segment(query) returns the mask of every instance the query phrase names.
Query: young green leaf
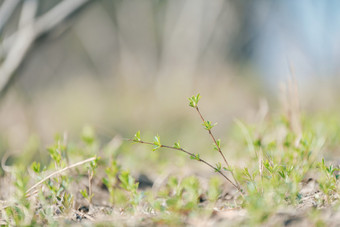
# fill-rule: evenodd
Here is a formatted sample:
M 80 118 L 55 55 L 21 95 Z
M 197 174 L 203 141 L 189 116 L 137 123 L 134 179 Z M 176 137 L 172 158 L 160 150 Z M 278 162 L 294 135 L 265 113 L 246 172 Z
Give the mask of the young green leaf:
M 252 180 L 252 177 L 250 173 L 249 172 L 248 168 L 245 167 L 243 171 L 243 174 L 250 180 Z
M 199 161 L 200 159 L 200 155 L 198 154 L 192 154 L 194 155 L 190 156 L 190 159 L 197 160 Z
M 284 179 L 286 178 L 286 176 L 284 172 L 285 171 L 280 170 L 282 171 L 278 171 L 279 175 Z
M 220 172 L 222 167 L 220 162 L 219 161 L 216 165 L 215 173 L 216 172 Z
M 81 195 L 86 199 L 90 198 L 89 197 L 86 189 L 82 190 L 80 190 Z
M 140 131 L 137 131 L 135 135 L 134 134 L 134 139 L 133 140 L 137 142 L 141 141 L 140 135 Z
M 32 166 L 32 170 L 36 173 L 40 173 L 41 172 L 41 168 L 40 163 L 34 162 L 33 161 L 31 168 Z
M 219 151 L 221 147 L 220 143 L 221 144 L 220 139 L 219 138 L 217 141 L 216 139 L 216 144 L 214 143 L 213 142 L 214 150 Z M 217 143 L 217 147 L 216 145 Z
M 52 159 L 59 165 L 60 165 L 62 158 L 62 157 L 59 151 L 57 146 L 53 146 L 48 148 L 47 149 L 47 150 L 49 153 Z
M 174 144 L 174 148 L 179 149 L 181 149 L 180 143 L 179 142 L 175 142 Z
M 189 106 L 194 107 L 192 108 L 196 108 L 198 104 L 198 100 L 199 101 L 201 97 L 200 98 L 200 94 L 197 94 L 197 96 L 192 96 L 191 98 L 187 98 L 189 99 Z
M 153 145 L 154 143 L 153 151 L 154 151 L 162 147 L 160 140 L 160 138 L 158 135 L 154 137 L 154 140 Z
M 139 183 L 138 182 L 136 183 L 134 178 L 130 175 L 129 171 L 124 171 L 117 177 L 119 178 L 121 182 L 120 186 L 124 189 L 131 192 L 136 192 L 136 191 L 138 188 Z
M 202 123 L 202 124 L 206 130 L 211 130 L 215 125 L 216 127 L 217 123 L 213 124 L 209 121 L 204 121 L 204 123 Z
M 263 164 L 266 169 L 271 173 L 272 173 L 272 168 L 268 160 L 265 160 Z

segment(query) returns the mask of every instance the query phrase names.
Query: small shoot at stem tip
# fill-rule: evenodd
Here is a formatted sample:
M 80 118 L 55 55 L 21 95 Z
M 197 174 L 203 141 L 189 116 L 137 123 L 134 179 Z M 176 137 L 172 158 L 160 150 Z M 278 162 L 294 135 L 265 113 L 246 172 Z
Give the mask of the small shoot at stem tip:
M 189 99 L 189 105 L 190 107 L 197 108 L 198 103 L 201 97 L 200 94 L 195 95 L 197 96 L 192 96 L 192 97 L 187 99 Z

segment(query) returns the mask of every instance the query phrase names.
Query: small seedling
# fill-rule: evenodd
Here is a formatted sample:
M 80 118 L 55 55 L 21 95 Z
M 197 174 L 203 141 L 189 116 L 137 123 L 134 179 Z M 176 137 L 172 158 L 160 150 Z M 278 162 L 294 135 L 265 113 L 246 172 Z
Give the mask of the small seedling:
M 115 160 L 113 160 L 110 165 L 110 166 L 105 169 L 105 172 L 107 176 L 106 178 L 103 178 L 103 182 L 107 188 L 109 192 L 110 196 L 110 201 L 112 205 L 115 201 L 115 195 L 116 197 L 115 189 L 117 186 L 117 176 L 119 172 L 121 167 L 119 166 Z
M 191 159 L 199 161 L 203 163 L 211 168 L 216 172 L 217 172 L 221 175 L 229 182 L 239 191 L 243 194 L 243 192 L 238 182 L 235 177 L 231 167 L 227 161 L 221 149 L 221 144 L 220 139 L 216 140 L 211 130 L 217 123 L 213 124 L 209 121 L 206 121 L 203 117 L 198 107 L 198 103 L 201 97 L 199 93 L 198 95 L 189 98 L 189 106 L 195 109 L 199 115 L 203 123 L 202 124 L 209 134 L 213 141 L 214 148 L 222 157 L 226 165 L 223 169 L 227 169 L 231 174 L 233 178 L 234 182 L 222 172 L 222 167 L 221 163 L 217 163 L 215 167 L 211 164 L 204 160 L 200 158 L 200 155 L 189 152 L 181 147 L 179 142 L 177 142 L 172 146 L 163 145 L 160 141 L 160 137 L 158 135 L 154 137 L 153 143 L 144 141 L 142 140 L 140 135 L 140 131 L 137 132 L 134 137 L 131 141 L 138 143 L 153 145 L 153 151 L 155 151 L 162 147 L 165 148 L 182 151 L 183 152 L 190 156 Z
M 338 183 L 336 172 L 340 171 L 340 169 L 338 168 L 336 168 L 332 165 L 326 165 L 325 161 L 323 158 L 321 162 L 317 163 L 317 166 L 320 170 L 321 168 L 322 174 L 323 175 L 319 180 L 319 186 L 322 192 L 326 195 L 327 199 L 327 202 L 330 203 L 331 201 L 331 196 L 336 193 L 338 193 L 339 184 Z
M 120 186 L 125 190 L 130 193 L 130 200 L 131 204 L 135 207 L 139 204 L 143 196 L 143 194 L 138 192 L 138 187 L 139 183 L 138 182 L 136 183 L 135 179 L 130 175 L 129 171 L 123 171 L 119 176 L 119 178 L 121 182 Z
M 88 168 L 88 186 L 89 190 L 87 191 L 86 189 L 80 190 L 81 195 L 88 201 L 89 205 L 93 204 L 92 203 L 92 199 L 94 195 L 92 191 L 92 182 L 97 166 L 98 168 L 98 163 L 99 157 L 97 157 L 97 158 L 89 163 Z

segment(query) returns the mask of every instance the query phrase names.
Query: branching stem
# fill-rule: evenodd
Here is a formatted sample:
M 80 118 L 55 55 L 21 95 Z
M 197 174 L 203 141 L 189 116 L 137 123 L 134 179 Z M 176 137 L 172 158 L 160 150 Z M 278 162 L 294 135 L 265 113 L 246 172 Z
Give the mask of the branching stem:
M 179 148 L 165 145 L 161 145 L 159 146 L 164 148 L 181 151 L 192 157 L 196 160 L 201 162 L 205 164 L 211 168 L 216 172 L 217 172 L 221 175 L 237 189 L 242 195 L 242 197 L 244 193 L 243 192 L 239 185 L 234 183 L 220 170 L 216 168 L 212 165 L 206 161 L 200 158 L 196 158 L 198 157 L 194 154 L 182 148 Z M 134 142 L 143 144 L 154 145 L 154 143 L 150 142 L 143 141 L 141 140 L 129 139 L 129 140 Z
M 233 171 L 230 166 L 222 151 L 213 134 L 212 133 L 211 129 L 207 129 L 209 134 L 217 148 L 218 151 L 222 157 L 225 163 L 230 171 L 233 178 L 236 184 L 238 189 L 241 191 L 240 188 L 240 186 L 234 175 Z M 206 122 L 201 113 L 198 107 L 199 106 L 195 106 L 195 108 L 198 113 L 200 117 L 204 124 Z

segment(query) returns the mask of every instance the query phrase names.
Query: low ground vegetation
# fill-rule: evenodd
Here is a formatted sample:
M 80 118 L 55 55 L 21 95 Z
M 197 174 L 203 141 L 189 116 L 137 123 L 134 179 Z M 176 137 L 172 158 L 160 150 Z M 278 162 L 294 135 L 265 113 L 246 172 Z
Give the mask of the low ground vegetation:
M 11 164 L 6 155 L 2 159 L 0 215 L 0 224 L 12 226 L 69 225 L 80 223 L 92 225 L 134 225 L 162 225 L 179 226 L 183 225 L 224 226 L 250 226 L 262 225 L 277 226 L 293 225 L 300 226 L 334 226 L 340 222 L 339 181 L 339 170 L 334 153 L 339 147 L 340 125 L 336 118 L 300 115 L 293 119 L 291 114 L 269 114 L 255 124 L 247 124 L 239 120 L 235 121 L 235 129 L 228 141 L 223 142 L 214 135 L 213 128 L 217 125 L 207 120 L 199 108 L 200 94 L 189 98 L 189 106 L 198 114 L 198 118 L 212 143 L 211 151 L 189 151 L 176 140 L 172 145 L 163 144 L 161 135 L 157 135 L 152 139 L 144 138 L 140 130 L 130 139 L 122 140 L 117 137 L 105 145 L 99 140 L 91 127 L 84 127 L 80 142 L 67 142 L 67 135 L 57 135 L 54 144 L 46 150 L 50 157 L 49 161 L 36 161 L 27 166 L 25 161 L 19 158 Z M 201 171 L 208 174 L 198 174 L 194 171 L 190 174 L 169 174 L 161 179 L 137 173 L 132 169 L 127 169 L 120 157 L 122 150 L 133 159 L 136 146 L 151 146 L 150 153 L 159 152 L 172 152 L 174 156 L 184 154 L 188 165 L 198 161 L 201 165 Z M 233 152 L 242 154 L 237 157 L 225 152 L 230 144 L 235 144 Z M 139 160 L 140 164 L 146 169 L 150 166 L 147 160 Z M 217 157 L 220 161 L 212 162 L 207 158 L 210 154 Z M 171 158 L 168 165 L 177 166 Z M 153 160 L 153 165 L 157 165 L 157 160 Z

